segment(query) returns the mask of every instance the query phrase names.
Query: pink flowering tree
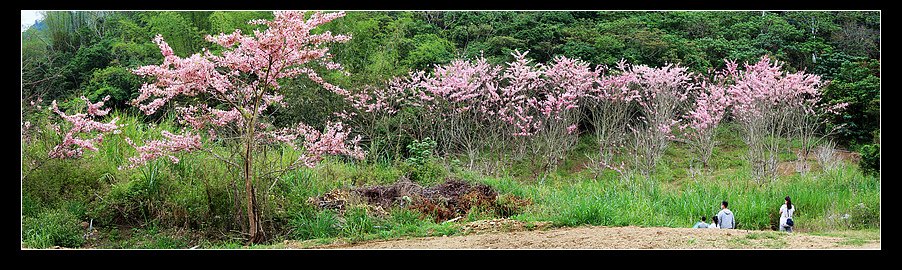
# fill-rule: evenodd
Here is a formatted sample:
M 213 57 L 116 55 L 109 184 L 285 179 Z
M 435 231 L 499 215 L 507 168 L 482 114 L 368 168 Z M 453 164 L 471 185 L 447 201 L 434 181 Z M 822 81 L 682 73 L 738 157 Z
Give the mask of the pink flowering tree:
M 32 144 L 36 140 L 41 141 L 45 140 L 55 142 L 52 148 L 42 150 L 47 150 L 47 157 L 38 155 L 27 157 L 33 151 L 23 151 L 23 164 L 25 168 L 22 176 L 24 180 L 32 172 L 44 165 L 48 160 L 69 159 L 81 159 L 87 151 L 96 152 L 103 141 L 105 133 L 120 134 L 123 125 L 115 123 L 119 120 L 117 116 L 106 123 L 100 120 L 109 115 L 110 109 L 103 109 L 105 102 L 109 100 L 109 96 L 95 103 L 90 102 L 85 96 L 79 97 L 84 103 L 74 101 L 72 111 L 84 111 L 72 114 L 68 114 L 59 108 L 56 100 L 51 101 L 51 106 L 44 111 L 41 98 L 29 102 L 30 120 L 23 119 L 22 128 L 22 135 L 23 149 L 33 147 L 43 148 L 45 144 Z M 45 118 L 44 112 L 50 111 L 51 115 Z M 41 150 L 34 153 L 43 153 Z M 59 119 L 54 118 L 54 113 Z
M 732 98 L 732 113 L 742 129 L 743 138 L 749 147 L 748 158 L 754 179 L 759 183 L 775 179 L 779 153 L 784 149 L 780 140 L 790 138 L 792 133 L 804 128 L 799 124 L 808 120 L 793 120 L 797 119 L 812 119 L 807 116 L 799 117 L 805 114 L 813 114 L 814 110 L 808 110 L 817 102 L 814 98 L 819 96 L 819 90 L 822 84 L 819 76 L 801 72 L 789 73 L 782 70 L 782 63 L 770 60 L 766 55 L 755 64 L 744 64 L 744 70 L 736 71 L 736 82 L 726 90 Z
M 408 129 L 405 133 L 416 139 L 433 138 L 437 141 L 439 154 L 465 154 L 469 157 L 471 169 L 479 158 L 481 152 L 487 150 L 492 153 L 512 153 L 517 161 L 528 154 L 550 158 L 542 164 L 547 169 L 553 167 L 575 143 L 577 138 L 578 102 L 583 93 L 590 90 L 595 83 L 598 73 L 591 70 L 585 62 L 560 56 L 547 65 L 533 63 L 526 57 L 528 53 L 513 52 L 514 60 L 502 66 L 490 64 L 483 56 L 472 60 L 458 59 L 444 65 L 436 65 L 431 71 L 412 71 L 408 77 L 392 79 L 386 89 L 372 89 L 359 93 L 346 93 L 345 97 L 355 108 L 356 112 L 378 112 L 385 115 L 395 114 L 405 107 L 419 108 L 419 112 L 409 125 L 403 125 Z M 506 159 L 499 155 L 497 161 Z
M 98 150 L 97 145 L 102 142 L 104 133 L 113 132 L 118 134 L 120 126 L 116 124 L 118 116 L 107 123 L 96 121 L 96 119 L 107 115 L 111 109 L 102 109 L 105 101 L 109 100 L 110 96 L 106 96 L 103 100 L 96 103 L 92 103 L 86 97 L 82 96 L 81 99 L 86 102 L 86 112 L 68 115 L 59 109 L 56 100 L 52 101 L 50 110 L 60 116 L 69 126 L 69 130 L 63 134 L 60 126 L 54 124 L 52 127 L 57 134 L 62 134 L 62 140 L 59 144 L 53 147 L 49 153 L 49 158 L 66 159 L 81 158 L 85 150 L 94 151 Z
M 368 85 L 358 89 L 352 93 L 351 91 L 344 92 L 343 96 L 350 106 L 349 108 L 335 113 L 338 118 L 347 123 L 352 123 L 363 136 L 361 142 L 363 144 L 368 144 L 368 153 L 367 158 L 375 160 L 391 156 L 390 151 L 398 152 L 401 140 L 391 140 L 402 135 L 389 130 L 396 127 L 391 126 L 392 119 L 402 107 L 390 104 L 403 98 L 394 96 L 389 87 L 373 87 Z M 393 134 L 398 136 L 389 136 L 385 133 Z
M 599 173 L 604 170 L 612 170 L 624 176 L 626 168 L 625 162 L 615 163 L 615 157 L 625 146 L 626 138 L 630 135 L 627 128 L 627 124 L 634 116 L 634 110 L 630 110 L 633 101 L 639 97 L 638 92 L 632 86 L 638 83 L 637 78 L 633 73 L 623 71 L 627 70 L 625 61 L 620 61 L 616 71 L 605 67 L 598 68 L 609 73 L 598 75 L 596 86 L 585 93 L 582 103 L 585 108 L 586 118 L 592 124 L 598 146 L 597 158 L 589 156 L 593 164 L 592 168 Z
M 257 200 L 255 184 L 269 177 L 303 166 L 311 167 L 316 165 L 324 155 L 345 155 L 360 159 L 365 154 L 356 144 L 360 138 L 351 139 L 348 132 L 341 123 L 329 123 L 323 133 L 300 122 L 295 126 L 277 128 L 271 124 L 271 113 L 275 107 L 285 106 L 279 82 L 284 79 L 304 76 L 332 91 L 342 93 L 342 89 L 323 80 L 311 66 L 318 65 L 331 70 L 340 70 L 341 66 L 331 61 L 327 44 L 347 41 L 351 37 L 324 32 L 316 35 L 310 30 L 343 16 L 343 12 L 331 13 L 316 12 L 306 17 L 303 11 L 275 12 L 273 20 L 252 20 L 250 24 L 265 26 L 263 30 L 256 30 L 250 35 L 237 30 L 232 33 L 207 36 L 207 40 L 223 47 L 222 52 L 215 54 L 205 49 L 201 52 L 184 58 L 175 55 L 169 45 L 158 35 L 154 40 L 164 57 L 163 64 L 139 67 L 134 73 L 153 80 L 140 88 L 140 95 L 132 102 L 146 114 L 155 114 L 168 103 L 177 113 L 179 123 L 188 128 L 180 134 L 163 132 L 163 139 L 145 142 L 140 146 L 136 145 L 138 156 L 131 158 L 131 168 L 164 156 L 177 163 L 176 153 L 201 150 L 242 172 L 245 189 L 245 199 L 249 241 L 256 243 L 264 239 Z M 269 147 L 290 146 L 300 152 L 299 156 L 280 158 L 291 162 L 275 166 L 260 166 L 268 161 L 256 159 Z M 235 154 L 225 156 L 220 155 L 210 147 L 203 147 L 204 143 L 229 146 Z
M 521 160 L 525 158 L 531 145 L 529 139 L 541 128 L 536 110 L 537 100 L 541 88 L 545 86 L 545 82 L 542 77 L 544 67 L 540 64 L 532 64 L 530 59 L 526 58 L 527 52 L 522 53 L 516 51 L 511 54 L 515 60 L 506 64 L 499 81 L 500 85 L 497 94 L 492 97 L 498 112 L 494 119 L 500 122 L 495 123 L 505 145 L 503 149 L 512 154 L 514 160 Z
M 481 58 L 475 61 L 457 60 L 445 65 L 438 65 L 428 74 L 423 71 L 411 72 L 408 77 L 392 79 L 385 88 L 363 87 L 359 93 L 345 93 L 345 98 L 353 106 L 353 111 L 341 113 L 359 122 L 374 125 L 363 132 L 370 137 L 381 136 L 380 141 L 398 142 L 403 134 L 419 140 L 429 137 L 437 139 L 439 153 L 466 153 L 473 162 L 483 146 L 483 139 L 491 126 L 487 125 L 485 115 L 493 112 L 487 108 L 491 102 L 480 99 L 490 90 L 486 89 L 497 74 L 497 68 L 489 65 Z M 388 131 L 387 121 L 389 117 L 396 116 L 403 110 L 413 108 L 416 112 L 412 119 L 400 117 L 399 121 L 411 121 L 409 125 L 399 125 L 396 132 Z M 375 134 L 379 130 L 390 134 Z
M 543 70 L 545 81 L 543 91 L 529 100 L 531 105 L 537 113 L 534 117 L 539 125 L 533 136 L 534 153 L 544 156 L 543 171 L 554 170 L 559 162 L 563 160 L 577 143 L 579 134 L 578 125 L 581 115 L 579 108 L 579 103 L 582 97 L 596 88 L 596 83 L 600 74 L 600 70 L 592 70 L 586 61 L 559 56 L 554 58 Z
M 798 140 L 801 146 L 796 153 L 797 157 L 796 166 L 796 170 L 801 173 L 807 173 L 810 169 L 808 161 L 812 154 L 814 148 L 819 145 L 824 145 L 827 137 L 833 134 L 846 124 L 835 125 L 831 129 L 825 130 L 828 125 L 830 116 L 841 113 L 849 103 L 842 102 L 830 104 L 823 101 L 821 91 L 827 82 L 823 82 L 817 92 L 809 93 L 804 93 L 795 97 L 796 101 L 795 105 L 790 108 L 790 122 L 792 126 L 790 133 L 790 138 Z M 828 142 L 825 147 L 832 147 Z M 833 149 L 827 149 L 828 152 Z
M 469 159 L 469 167 L 473 167 L 474 162 L 485 145 L 486 134 L 491 134 L 491 120 L 490 116 L 496 112 L 491 97 L 498 85 L 494 82 L 499 76 L 499 68 L 491 65 L 483 58 L 479 58 L 474 61 L 456 60 L 446 65 L 436 66 L 431 74 L 421 78 L 420 86 L 423 90 L 422 99 L 429 102 L 425 104 L 426 113 L 431 115 L 434 123 L 434 138 L 444 152 L 455 153 L 466 153 Z
M 716 130 L 719 125 L 727 115 L 731 100 L 727 93 L 727 88 L 736 70 L 737 65 L 733 62 L 728 61 L 724 70 L 716 72 L 710 77 L 702 78 L 698 88 L 694 91 L 695 95 L 694 104 L 684 117 L 685 123 L 679 127 L 684 131 L 685 141 L 690 148 L 701 163 L 703 168 L 707 168 L 717 142 L 714 139 Z
M 639 122 L 629 127 L 633 134 L 634 139 L 632 148 L 634 160 L 634 164 L 644 175 L 649 176 L 654 169 L 670 142 L 675 139 L 673 129 L 680 121 L 680 115 L 685 106 L 689 91 L 694 87 L 691 83 L 691 75 L 686 68 L 677 65 L 669 64 L 660 68 L 654 68 L 642 65 L 627 67 L 626 73 L 635 78 L 634 86 L 638 92 L 636 103 L 638 104 Z

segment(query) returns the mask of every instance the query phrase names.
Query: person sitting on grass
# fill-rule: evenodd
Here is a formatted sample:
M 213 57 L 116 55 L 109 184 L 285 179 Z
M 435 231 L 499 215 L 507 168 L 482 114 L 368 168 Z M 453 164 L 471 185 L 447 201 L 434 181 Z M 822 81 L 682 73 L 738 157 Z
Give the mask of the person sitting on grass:
M 707 217 L 703 216 L 701 217 L 701 221 L 697 222 L 693 227 L 694 228 L 708 228 L 708 224 L 706 222 L 705 224 L 706 218 Z
M 715 215 L 716 216 L 712 216 L 712 223 L 708 225 L 708 227 L 706 228 L 713 229 L 718 229 L 718 217 Z
M 719 228 L 724 229 L 731 229 L 735 227 L 735 222 L 733 213 L 728 209 L 728 201 L 722 201 L 721 207 L 722 209 L 717 215 L 719 223 Z

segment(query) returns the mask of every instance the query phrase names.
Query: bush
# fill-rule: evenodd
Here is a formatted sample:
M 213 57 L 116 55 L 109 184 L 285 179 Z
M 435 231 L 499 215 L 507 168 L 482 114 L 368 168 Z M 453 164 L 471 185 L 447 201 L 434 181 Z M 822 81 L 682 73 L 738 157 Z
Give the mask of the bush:
M 436 142 L 429 137 L 421 141 L 417 139 L 407 146 L 409 156 L 402 166 L 403 170 L 409 174 L 410 180 L 418 182 L 422 184 L 434 183 L 448 173 L 443 165 L 436 161 L 434 157 L 434 150 L 436 146 Z
M 92 216 L 96 217 L 100 224 L 141 224 L 151 218 L 154 211 L 153 206 L 160 204 L 160 185 L 162 181 L 153 178 L 149 179 L 139 174 L 133 174 L 130 180 L 114 183 L 102 200 L 95 200 L 92 205 Z
M 106 102 L 107 106 L 120 109 L 125 108 L 129 100 L 137 96 L 137 90 L 141 85 L 141 79 L 126 68 L 118 66 L 111 66 L 102 69 L 98 69 L 93 72 L 85 86 L 84 86 L 86 95 L 89 99 L 95 102 L 101 100 L 107 95 L 111 96 L 111 100 Z
M 34 248 L 47 248 L 52 246 L 73 247 L 80 247 L 85 241 L 80 223 L 76 215 L 64 209 L 53 209 L 41 213 L 32 219 L 27 217 L 23 219 L 23 240 L 27 246 Z
M 860 169 L 866 174 L 879 175 L 880 169 L 880 144 L 871 144 L 870 145 L 866 145 L 861 148 L 861 158 L 859 162 Z
M 23 207 L 32 213 L 39 213 L 41 208 L 53 208 L 67 201 L 80 202 L 90 201 L 94 196 L 94 192 L 102 188 L 103 184 L 100 172 L 96 167 L 83 161 L 55 160 L 46 160 L 42 166 L 28 174 L 22 181 L 22 189 L 23 197 L 28 197 L 27 201 L 23 200 Z
M 850 209 L 849 218 L 850 222 L 849 227 L 855 229 L 859 229 L 871 227 L 875 227 L 879 226 L 880 220 L 879 213 L 880 215 L 879 205 L 874 205 L 870 206 L 863 203 L 859 203 Z
M 433 159 L 433 154 L 436 146 L 436 142 L 430 138 L 425 138 L 423 141 L 417 140 L 406 146 L 409 152 L 409 156 L 407 162 L 415 166 L 423 166 L 427 163 Z

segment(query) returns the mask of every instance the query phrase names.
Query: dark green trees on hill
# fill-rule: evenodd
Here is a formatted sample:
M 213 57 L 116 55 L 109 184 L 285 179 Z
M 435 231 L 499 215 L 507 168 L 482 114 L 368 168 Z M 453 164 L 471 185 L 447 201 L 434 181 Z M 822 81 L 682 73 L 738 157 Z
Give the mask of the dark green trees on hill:
M 429 69 L 432 65 L 447 63 L 456 58 L 470 58 L 482 55 L 495 64 L 511 60 L 510 51 L 527 51 L 536 62 L 546 62 L 557 55 L 580 58 L 594 65 L 613 65 L 622 59 L 632 63 L 656 66 L 676 62 L 696 73 L 722 67 L 725 59 L 752 61 L 765 54 L 788 63 L 787 70 L 805 70 L 833 81 L 826 89 L 826 102 L 841 101 L 850 103 L 849 109 L 831 120 L 834 125 L 845 124 L 835 136 L 840 145 L 851 147 L 872 143 L 879 126 L 879 100 L 880 12 L 639 12 L 583 11 L 525 12 L 503 11 L 468 12 L 381 12 L 353 12 L 318 31 L 351 33 L 353 40 L 332 49 L 335 59 L 346 67 L 351 76 L 325 72 L 326 76 L 348 89 L 369 85 L 381 87 L 385 81 L 413 70 Z M 245 23 L 251 19 L 271 18 L 271 12 L 235 11 L 63 12 L 46 12 L 40 30 L 33 28 L 23 33 L 23 98 L 33 100 L 41 97 L 45 100 L 84 95 L 91 98 L 111 95 L 114 107 L 124 109 L 126 101 L 133 98 L 141 81 L 127 70 L 159 61 L 158 51 L 150 39 L 161 33 L 180 57 L 212 46 L 201 36 L 240 29 L 247 34 L 258 27 Z M 289 96 L 289 101 L 303 105 L 283 111 L 279 117 L 295 119 L 318 119 L 341 110 L 336 99 L 327 95 Z M 300 82 L 286 87 L 310 87 Z

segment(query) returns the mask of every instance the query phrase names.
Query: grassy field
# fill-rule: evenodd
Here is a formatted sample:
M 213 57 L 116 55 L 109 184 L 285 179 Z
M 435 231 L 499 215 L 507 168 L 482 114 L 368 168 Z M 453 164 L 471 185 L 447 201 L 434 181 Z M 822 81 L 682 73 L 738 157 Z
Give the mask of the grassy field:
M 449 158 L 432 160 L 425 166 L 411 166 L 401 160 L 389 163 L 353 162 L 336 158 L 328 159 L 316 168 L 292 171 L 281 177 L 261 179 L 256 186 L 266 194 L 260 197 L 268 241 L 263 248 L 289 239 L 316 244 L 461 234 L 461 227 L 455 223 L 438 223 L 408 209 L 387 209 L 387 215 L 378 215 L 366 208 L 354 207 L 342 213 L 314 208 L 307 199 L 336 189 L 391 184 L 404 175 L 417 174 L 416 181 L 425 186 L 433 185 L 449 177 L 492 186 L 503 196 L 519 196 L 533 203 L 509 218 L 529 222 L 549 221 L 556 227 L 585 225 L 690 227 L 702 216 L 712 217 L 719 209 L 720 200 L 728 200 L 740 229 L 773 230 L 778 220 L 778 210 L 785 196 L 791 196 L 799 210 L 794 214 L 798 232 L 842 236 L 854 245 L 873 238 L 880 219 L 880 178 L 863 174 L 854 162 L 843 162 L 837 168 L 824 171 L 819 168 L 805 174 L 794 173 L 782 176 L 776 181 L 760 184 L 751 180 L 744 157 L 746 148 L 736 133 L 726 124 L 718 132 L 719 146 L 715 149 L 710 169 L 698 177 L 688 171 L 690 153 L 684 145 L 673 143 L 655 173 L 649 178 L 633 175 L 622 176 L 609 172 L 598 176 L 584 168 L 592 148 L 592 137 L 583 136 L 575 151 L 540 183 L 531 171 L 526 160 L 488 175 L 461 167 L 462 162 Z M 180 155 L 178 165 L 163 159 L 133 170 L 118 170 L 135 152 L 123 139 L 158 139 L 160 130 L 174 130 L 170 121 L 151 126 L 142 124 L 134 117 L 119 114 L 120 122 L 127 124 L 121 135 L 106 137 L 99 151 L 74 160 L 50 160 L 45 157 L 56 139 L 47 132 L 30 131 L 31 140 L 23 141 L 22 219 L 24 246 L 38 248 L 55 246 L 109 248 L 237 248 L 244 246 L 236 218 L 233 180 L 238 174 L 212 159 L 209 153 L 200 152 Z M 275 148 L 263 161 L 287 160 L 299 154 Z M 497 218 L 492 212 L 473 209 L 463 221 Z M 90 222 L 97 231 L 85 238 L 83 222 Z M 782 161 L 791 161 L 796 157 L 788 152 L 781 155 Z M 769 238 L 771 234 L 755 234 L 752 238 Z M 215 153 L 225 154 L 226 150 L 215 146 Z M 42 123 L 36 119 L 35 124 L 39 130 Z

